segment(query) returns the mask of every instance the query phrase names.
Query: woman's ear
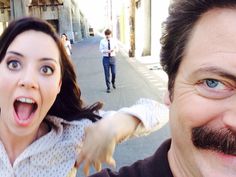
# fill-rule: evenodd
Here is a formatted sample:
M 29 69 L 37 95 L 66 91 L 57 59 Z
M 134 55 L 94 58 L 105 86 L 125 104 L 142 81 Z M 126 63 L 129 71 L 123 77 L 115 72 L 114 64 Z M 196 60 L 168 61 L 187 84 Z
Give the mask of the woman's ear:
M 169 91 L 166 91 L 166 92 L 164 96 L 164 104 L 169 107 L 171 103 L 170 99 L 170 95 Z
M 59 82 L 58 90 L 57 94 L 59 94 L 61 89 L 62 81 L 61 79 Z

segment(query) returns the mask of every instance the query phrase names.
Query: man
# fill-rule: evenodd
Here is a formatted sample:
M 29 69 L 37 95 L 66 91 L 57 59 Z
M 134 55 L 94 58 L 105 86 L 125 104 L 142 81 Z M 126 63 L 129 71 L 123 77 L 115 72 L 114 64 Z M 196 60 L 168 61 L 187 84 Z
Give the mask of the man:
M 116 77 L 116 59 L 115 57 L 117 49 L 118 49 L 116 41 L 111 37 L 112 33 L 110 29 L 106 29 L 105 32 L 105 38 L 100 41 L 100 45 L 99 47 L 100 51 L 103 55 L 103 63 L 105 78 L 106 85 L 107 89 L 107 93 L 110 93 L 110 70 L 112 76 L 111 81 L 113 89 L 116 89 L 115 81 Z
M 164 142 L 153 156 L 135 163 L 129 167 L 124 167 L 117 173 L 105 170 L 91 177 L 191 177 L 236 177 L 236 0 L 173 0 L 166 23 L 162 40 L 161 63 L 169 78 L 168 87 L 168 96 L 164 101 L 169 105 L 170 115 L 170 119 L 171 139 Z

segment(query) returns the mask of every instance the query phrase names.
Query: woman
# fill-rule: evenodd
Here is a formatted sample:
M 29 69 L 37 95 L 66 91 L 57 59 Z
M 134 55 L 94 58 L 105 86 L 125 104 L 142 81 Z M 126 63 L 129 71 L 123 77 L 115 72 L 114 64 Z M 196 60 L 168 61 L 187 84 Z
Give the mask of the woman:
M 56 177 L 72 175 L 73 169 L 77 160 L 77 167 L 83 161 L 85 161 L 84 173 L 88 174 L 88 168 L 92 163 L 99 171 L 103 162 L 114 165 L 113 153 L 115 144 L 127 137 L 146 133 L 160 125 L 158 105 L 156 102 L 149 100 L 141 100 L 138 104 L 131 107 L 122 109 L 117 112 L 110 112 L 102 113 L 101 109 L 102 104 L 98 102 L 90 106 L 85 106 L 81 99 L 81 93 L 76 80 L 75 71 L 60 39 L 50 25 L 46 21 L 31 17 L 26 17 L 10 23 L 8 27 L 1 36 L 0 41 L 0 106 L 1 110 L 0 117 L 0 176 L 56 176 Z M 101 135 L 93 139 L 90 132 Z M 85 130 L 87 131 L 89 139 L 85 138 Z M 99 121 L 101 116 L 105 117 Z
M 61 36 L 61 39 L 66 51 L 69 57 L 70 55 L 71 57 L 71 50 L 72 50 L 70 41 L 69 41 L 67 36 L 64 32 Z

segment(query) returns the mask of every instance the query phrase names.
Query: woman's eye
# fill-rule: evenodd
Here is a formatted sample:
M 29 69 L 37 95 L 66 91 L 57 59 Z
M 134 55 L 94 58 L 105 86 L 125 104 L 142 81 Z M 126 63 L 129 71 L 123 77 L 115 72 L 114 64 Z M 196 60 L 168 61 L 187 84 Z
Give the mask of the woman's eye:
M 20 62 L 16 60 L 12 60 L 8 62 L 7 61 L 7 65 L 10 70 L 19 70 L 21 66 Z
M 49 66 L 44 66 L 41 68 L 41 72 L 44 74 L 49 75 L 53 73 L 53 69 Z

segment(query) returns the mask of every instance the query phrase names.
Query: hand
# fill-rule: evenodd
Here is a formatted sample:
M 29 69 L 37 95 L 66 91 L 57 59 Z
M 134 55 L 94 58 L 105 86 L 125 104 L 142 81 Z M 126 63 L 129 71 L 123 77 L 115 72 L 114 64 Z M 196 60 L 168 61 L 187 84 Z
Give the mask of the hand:
M 113 50 L 107 50 L 108 55 L 110 52 L 111 54 Z
M 116 131 L 112 128 L 111 127 L 111 123 L 109 122 L 113 120 L 108 117 L 97 122 L 90 126 L 85 129 L 85 138 L 83 147 L 80 153 L 76 163 L 76 167 L 79 168 L 79 167 L 84 161 L 84 165 L 83 170 L 85 175 L 88 176 L 90 172 L 89 169 L 92 164 L 96 170 L 96 171 L 100 171 L 102 168 L 102 163 L 106 163 L 111 166 L 115 168 L 116 163 L 114 159 L 113 160 L 113 155 L 115 148 L 117 140 L 116 139 Z

